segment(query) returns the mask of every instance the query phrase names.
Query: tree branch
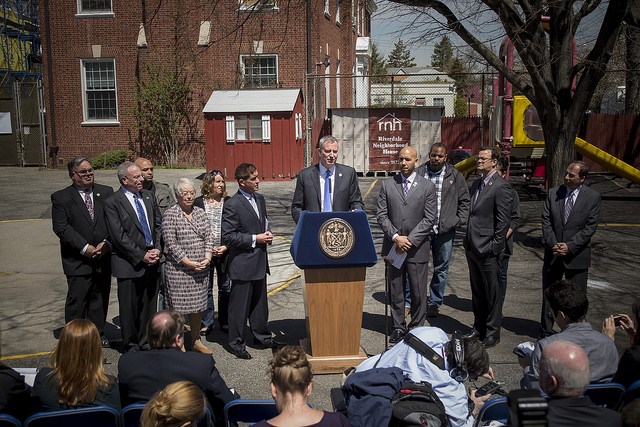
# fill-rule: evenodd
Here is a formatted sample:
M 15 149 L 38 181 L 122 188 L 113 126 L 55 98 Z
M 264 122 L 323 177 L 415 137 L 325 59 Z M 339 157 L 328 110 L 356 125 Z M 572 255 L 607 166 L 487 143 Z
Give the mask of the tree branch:
M 511 82 L 521 90 L 525 91 L 528 85 L 527 81 L 505 65 L 498 57 L 470 32 L 449 7 L 442 2 L 437 0 L 390 0 L 391 2 L 416 7 L 432 8 L 446 19 L 447 26 L 485 59 L 490 65 L 501 73 Z

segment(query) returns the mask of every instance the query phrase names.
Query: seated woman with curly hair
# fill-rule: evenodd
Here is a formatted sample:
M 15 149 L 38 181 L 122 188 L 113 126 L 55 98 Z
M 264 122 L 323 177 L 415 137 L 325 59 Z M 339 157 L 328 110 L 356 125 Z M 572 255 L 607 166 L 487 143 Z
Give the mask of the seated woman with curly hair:
M 340 413 L 328 412 L 311 408 L 308 404 L 308 399 L 312 392 L 313 387 L 311 366 L 301 346 L 285 346 L 275 355 L 270 363 L 271 385 L 271 392 L 275 400 L 279 415 L 267 421 L 261 421 L 253 426 L 258 427 L 267 427 L 271 426 L 288 427 L 316 426 L 321 427 L 339 427 L 350 426 L 349 420 Z
M 188 381 L 180 381 L 168 385 L 154 396 L 146 405 L 141 416 L 141 427 L 180 427 L 195 426 L 199 420 L 205 416 L 205 399 L 203 394 L 199 387 Z
M 101 338 L 97 328 L 93 323 L 85 319 L 76 319 L 67 323 L 62 330 L 56 347 L 51 356 L 51 368 L 42 368 L 36 376 L 32 392 L 38 397 L 44 409 L 56 409 L 73 408 L 81 406 L 106 405 L 119 410 L 121 405 L 117 379 L 104 373 Z

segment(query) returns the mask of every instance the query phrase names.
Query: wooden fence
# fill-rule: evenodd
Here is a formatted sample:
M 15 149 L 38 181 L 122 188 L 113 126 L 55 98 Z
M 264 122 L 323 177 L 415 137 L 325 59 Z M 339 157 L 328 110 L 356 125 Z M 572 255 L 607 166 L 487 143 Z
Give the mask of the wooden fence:
M 586 141 L 633 166 L 640 169 L 640 116 L 625 114 L 608 114 L 594 113 L 585 117 L 578 136 Z M 450 149 L 462 148 L 469 149 L 475 154 L 481 145 L 490 145 L 489 124 L 488 118 L 472 117 L 442 117 L 441 122 L 441 141 Z M 593 171 L 606 171 L 606 169 L 585 158 L 583 159 Z M 480 125 L 483 121 L 483 144 L 480 143 L 481 136 Z M 578 153 L 578 159 L 582 158 Z

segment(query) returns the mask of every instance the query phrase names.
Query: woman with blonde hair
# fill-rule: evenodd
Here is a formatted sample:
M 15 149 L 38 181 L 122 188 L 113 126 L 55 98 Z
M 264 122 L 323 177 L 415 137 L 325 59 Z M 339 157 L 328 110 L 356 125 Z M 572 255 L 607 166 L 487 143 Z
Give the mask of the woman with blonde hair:
M 228 330 L 228 307 L 231 290 L 231 283 L 226 271 L 226 265 L 228 250 L 227 246 L 222 243 L 221 233 L 222 213 L 224 202 L 228 199 L 225 178 L 221 170 L 213 169 L 204 176 L 201 186 L 201 196 L 195 199 L 194 205 L 204 209 L 210 224 L 213 236 L 214 247 L 210 273 L 210 280 L 212 284 L 214 270 L 217 277 L 218 299 L 218 321 L 220 329 L 224 331 Z M 207 302 L 207 307 L 203 314 L 202 322 L 201 335 L 207 335 L 211 330 L 214 324 L 214 314 L 213 291 L 211 284 L 208 289 Z
M 42 368 L 35 377 L 33 392 L 39 399 L 45 409 L 59 409 L 83 406 L 98 405 L 106 405 L 120 410 L 120 396 L 116 378 L 104 373 L 101 338 L 97 328 L 93 323 L 85 319 L 74 319 L 67 323 L 62 330 L 56 347 L 51 356 L 51 368 Z
M 279 415 L 269 420 L 259 422 L 253 426 L 258 427 L 267 427 L 271 426 L 288 427 L 316 426 L 321 427 L 349 427 L 350 423 L 346 417 L 340 413 L 323 411 L 311 408 L 308 403 L 308 399 L 312 392 L 313 387 L 311 366 L 301 346 L 285 346 L 275 355 L 270 363 L 271 385 L 271 393 L 275 400 Z
M 195 426 L 197 422 L 205 416 L 205 398 L 199 387 L 188 381 L 180 381 L 168 385 L 154 396 L 146 405 L 141 416 L 141 427 L 180 427 Z

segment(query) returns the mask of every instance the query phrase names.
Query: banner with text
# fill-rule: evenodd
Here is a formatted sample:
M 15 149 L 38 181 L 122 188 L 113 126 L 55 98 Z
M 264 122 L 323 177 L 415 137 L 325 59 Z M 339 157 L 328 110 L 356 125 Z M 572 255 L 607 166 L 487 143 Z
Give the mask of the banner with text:
M 409 108 L 399 109 L 394 109 L 383 108 L 379 109 L 369 109 L 369 170 L 376 171 L 396 171 L 400 169 L 398 157 L 400 149 L 410 143 L 411 129 L 411 112 Z

